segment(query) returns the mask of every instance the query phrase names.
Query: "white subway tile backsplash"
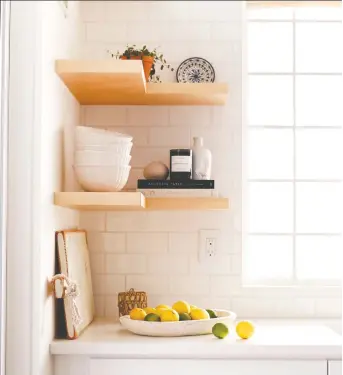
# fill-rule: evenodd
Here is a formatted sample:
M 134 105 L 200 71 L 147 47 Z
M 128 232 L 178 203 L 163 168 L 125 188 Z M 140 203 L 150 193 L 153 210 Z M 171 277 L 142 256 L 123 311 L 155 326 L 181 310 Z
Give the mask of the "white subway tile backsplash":
M 162 40 L 169 41 L 179 41 L 183 43 L 188 42 L 189 43 L 195 41 L 206 41 L 210 40 L 211 36 L 211 24 L 206 22 L 184 22 L 175 21 L 162 25 L 165 27 L 160 30 L 164 32 L 161 35 Z
M 107 253 L 122 253 L 126 251 L 126 237 L 125 233 L 103 233 L 102 236 L 103 236 L 104 246 L 104 251 Z
M 143 126 L 149 127 L 150 126 L 164 126 L 168 125 L 169 120 L 168 107 L 161 106 L 155 107 L 157 106 L 128 106 L 127 109 L 127 121 L 126 126 L 134 126 L 136 127 Z
M 125 292 L 125 276 L 113 275 L 106 275 L 105 280 L 105 294 L 108 295 L 116 295 L 121 292 Z
M 164 39 L 164 37 L 166 30 L 167 25 L 163 22 L 159 21 L 154 22 L 154 27 L 149 27 L 147 21 L 140 19 L 142 20 L 136 21 L 127 20 L 127 40 L 129 44 L 137 44 L 138 46 L 147 45 L 152 49 L 156 46 L 158 46 L 160 41 Z
M 105 315 L 105 297 L 103 296 L 98 295 L 94 295 L 95 313 L 96 316 L 99 317 L 104 317 Z
M 124 188 L 126 190 L 135 190 L 137 187 L 137 181 L 138 179 L 142 179 L 144 178 L 143 173 L 143 169 L 141 168 L 131 168 L 129 177 L 127 183 Z
M 118 22 L 129 19 L 133 21 L 141 21 L 148 18 L 149 13 L 149 9 L 145 1 L 103 1 L 106 14 L 103 20 Z
M 154 22 L 159 21 L 187 21 L 189 17 L 189 1 L 155 1 L 148 4 L 148 11 L 149 9 L 148 19 Z
M 193 255 L 190 259 L 190 274 L 203 275 L 224 275 L 231 274 L 231 256 L 225 255 L 227 256 L 219 256 L 216 258 L 201 262 L 199 260 L 199 255 Z
M 198 233 L 170 233 L 169 236 L 169 251 L 172 253 L 176 253 L 193 254 L 197 253 L 198 249 Z M 178 255 L 174 256 L 178 257 Z
M 80 212 L 80 223 L 79 225 L 81 229 L 89 231 L 105 231 L 106 214 L 105 212 L 101 212 L 83 211 L 84 212 Z
M 80 7 L 81 17 L 84 23 L 85 22 L 103 22 L 105 18 L 105 3 L 100 1 L 82 1 Z
M 212 119 L 212 112 L 211 108 L 206 106 L 202 107 L 197 107 L 195 111 L 194 108 L 195 107 L 181 106 L 170 107 L 170 114 L 169 112 L 170 120 L 170 126 L 180 126 L 184 127 L 185 126 L 189 127 L 196 126 L 210 126 Z
M 119 316 L 118 301 L 118 297 L 113 295 L 114 296 L 106 296 L 105 299 L 105 317 L 113 318 L 114 320 L 118 320 Z
M 106 293 L 106 275 L 92 275 L 93 293 L 96 295 L 105 295 Z
M 126 107 L 122 106 L 102 106 L 84 106 L 83 109 L 84 112 L 83 117 L 84 125 L 89 126 L 109 127 L 116 126 L 122 126 L 126 124 L 127 116 L 127 111 Z
M 181 148 L 190 148 L 191 144 L 190 139 L 190 128 L 172 127 L 155 127 L 150 129 L 149 136 L 149 142 L 150 146 L 162 147 Z
M 242 273 L 242 255 L 240 254 L 236 254 L 231 256 L 231 273 L 235 275 L 241 275 Z
M 228 22 L 215 22 L 211 24 L 211 39 L 215 41 L 231 41 L 239 39 L 241 36 L 240 28 L 243 27 L 241 23 L 237 21 L 232 21 Z
M 170 283 L 171 287 L 171 293 L 179 295 L 202 295 L 204 296 L 209 294 L 210 288 L 210 281 L 209 276 L 180 276 L 176 277 L 171 277 Z
M 238 292 L 240 287 L 240 277 L 238 276 L 211 276 L 210 281 L 210 292 L 212 296 L 216 296 L 220 297 L 225 296 L 231 296 Z
M 124 254 L 108 254 L 106 258 L 105 270 L 107 274 L 144 274 L 147 270 L 147 264 L 146 257 L 142 255 Z
M 127 252 L 130 253 L 145 253 L 143 254 L 155 253 L 159 254 L 168 251 L 168 233 L 127 233 Z
M 105 270 L 105 255 L 101 253 L 94 253 L 90 252 L 90 262 L 92 275 L 105 273 L 104 272 Z
M 156 255 L 152 255 L 148 256 L 148 273 L 151 274 L 171 275 L 188 274 L 189 270 L 189 260 L 187 256 L 181 255 L 177 256 L 176 258 L 175 254 Z
M 124 212 L 112 212 L 107 214 L 107 231 L 112 232 L 121 232 L 144 231 L 149 229 L 147 219 L 149 214 L 145 212 L 135 212 L 133 215 L 131 212 L 127 212 L 123 211 Z
M 87 42 L 111 43 L 113 40 L 125 42 L 127 41 L 128 37 L 127 23 L 123 21 L 119 21 L 114 23 L 86 23 L 86 38 Z
M 131 153 L 132 157 L 131 162 L 131 166 L 137 168 L 143 168 L 153 161 L 160 161 L 164 163 L 168 166 L 169 165 L 170 149 L 168 148 L 153 148 L 143 147 L 137 148 L 139 147 L 134 147 Z
M 165 276 L 161 277 L 161 275 L 151 276 L 141 275 L 128 275 L 126 278 L 126 288 L 128 289 L 133 288 L 138 291 L 138 290 L 145 291 L 148 295 L 153 294 L 168 294 L 170 289 L 169 288 L 169 277 Z

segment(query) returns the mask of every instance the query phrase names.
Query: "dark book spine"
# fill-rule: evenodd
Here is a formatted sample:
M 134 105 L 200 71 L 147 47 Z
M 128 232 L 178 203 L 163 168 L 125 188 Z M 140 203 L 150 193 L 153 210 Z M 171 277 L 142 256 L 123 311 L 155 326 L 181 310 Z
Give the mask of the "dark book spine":
M 198 189 L 214 189 L 214 180 L 187 180 L 183 181 L 165 180 L 145 180 L 141 179 L 143 180 L 138 180 L 137 184 L 137 188 L 142 189 Z

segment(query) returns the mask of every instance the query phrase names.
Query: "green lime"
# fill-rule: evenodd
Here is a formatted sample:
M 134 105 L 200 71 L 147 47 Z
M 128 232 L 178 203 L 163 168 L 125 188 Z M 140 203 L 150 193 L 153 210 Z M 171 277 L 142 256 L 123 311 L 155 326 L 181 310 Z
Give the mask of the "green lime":
M 189 314 L 185 313 L 180 313 L 179 315 L 179 319 L 180 321 L 191 320 L 191 318 Z
M 154 313 L 149 313 L 151 314 L 146 315 L 144 319 L 146 321 L 155 322 L 159 322 L 161 321 L 160 316 Z
M 207 311 L 211 319 L 216 318 L 217 318 L 217 314 L 212 310 L 210 309 L 205 310 Z
M 212 329 L 212 332 L 217 338 L 222 339 L 223 339 L 228 335 L 229 331 L 228 327 L 224 324 L 222 323 L 218 323 L 214 325 Z

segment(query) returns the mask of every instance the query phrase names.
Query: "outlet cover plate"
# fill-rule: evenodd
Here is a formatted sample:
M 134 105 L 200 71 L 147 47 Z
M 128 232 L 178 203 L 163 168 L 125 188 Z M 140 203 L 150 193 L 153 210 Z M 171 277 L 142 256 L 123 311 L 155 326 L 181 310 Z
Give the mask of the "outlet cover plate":
M 221 248 L 221 243 L 220 239 L 221 235 L 220 230 L 216 229 L 207 229 L 205 230 L 200 230 L 199 233 L 199 262 L 204 263 L 210 262 L 220 256 Z M 214 242 L 214 248 L 211 256 L 208 248 L 209 240 L 213 240 Z

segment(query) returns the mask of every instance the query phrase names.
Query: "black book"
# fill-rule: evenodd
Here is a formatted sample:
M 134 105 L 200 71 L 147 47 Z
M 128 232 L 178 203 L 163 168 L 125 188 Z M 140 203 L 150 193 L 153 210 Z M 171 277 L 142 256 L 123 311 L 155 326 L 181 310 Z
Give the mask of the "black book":
M 157 180 L 139 179 L 137 182 L 137 188 L 140 189 L 214 189 L 214 180 Z

